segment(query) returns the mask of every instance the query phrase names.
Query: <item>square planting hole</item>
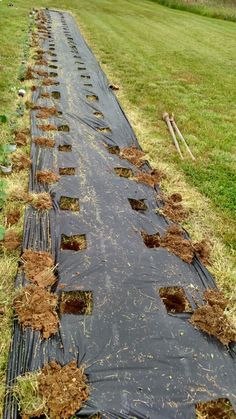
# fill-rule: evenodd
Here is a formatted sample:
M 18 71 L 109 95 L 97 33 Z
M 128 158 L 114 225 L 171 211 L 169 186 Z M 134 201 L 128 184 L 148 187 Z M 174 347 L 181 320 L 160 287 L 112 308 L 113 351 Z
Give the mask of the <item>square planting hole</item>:
M 86 95 L 87 100 L 91 102 L 98 101 L 98 96 L 94 95 Z
M 56 91 L 53 91 L 51 94 L 53 98 L 59 100 L 61 96 L 60 92 Z
M 120 150 L 119 146 L 109 146 L 107 145 L 106 147 L 109 153 L 112 154 L 118 155 L 120 154 Z
M 186 296 L 185 292 L 183 288 L 178 286 L 174 286 L 170 287 L 164 287 L 159 289 L 159 294 L 161 299 L 165 306 L 168 313 L 190 313 L 193 311 L 189 302 Z
M 160 247 L 160 234 L 158 232 L 152 235 L 149 235 L 147 232 L 143 231 L 142 230 L 141 234 L 145 245 L 149 248 L 156 248 Z
M 62 292 L 61 297 L 60 306 L 60 310 L 61 314 L 68 314 L 87 315 L 91 315 L 93 310 L 93 292 L 91 291 L 73 291 L 69 292 Z
M 69 210 L 75 212 L 80 210 L 79 201 L 79 199 L 77 198 L 73 198 L 65 196 L 61 196 L 59 203 L 59 206 L 61 210 Z
M 59 175 L 75 175 L 75 168 L 71 167 L 67 168 L 59 168 Z
M 67 125 L 62 125 L 58 126 L 58 131 L 65 132 L 69 132 L 70 130 L 69 126 Z
M 132 199 L 130 198 L 128 199 L 131 206 L 133 210 L 138 211 L 146 211 L 148 208 L 144 201 L 144 199 L 140 200 Z
M 220 398 L 218 399 L 209 401 L 195 404 L 195 408 L 196 418 L 199 419 L 235 419 L 236 417 L 236 413 L 234 410 L 232 405 L 228 399 L 224 398 Z
M 68 145 L 64 144 L 65 145 L 60 145 L 58 146 L 58 150 L 61 152 L 71 152 L 72 150 L 72 145 Z
M 118 167 L 120 168 L 114 168 L 114 170 L 117 176 L 126 178 L 130 178 L 133 174 L 132 170 L 128 168 L 122 168 Z
M 79 251 L 84 250 L 87 248 L 87 244 L 86 237 L 83 233 L 83 235 L 74 235 L 70 236 L 62 235 L 61 238 L 61 249 L 64 250 L 68 250 Z

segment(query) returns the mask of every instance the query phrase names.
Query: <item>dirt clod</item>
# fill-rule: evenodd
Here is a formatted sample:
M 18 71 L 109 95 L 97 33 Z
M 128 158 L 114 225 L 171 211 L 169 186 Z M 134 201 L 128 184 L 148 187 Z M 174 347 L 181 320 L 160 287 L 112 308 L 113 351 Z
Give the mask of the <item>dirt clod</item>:
M 23 132 L 19 131 L 14 132 L 15 140 L 16 145 L 21 146 L 23 146 L 27 145 L 27 135 Z
M 16 224 L 19 220 L 21 215 L 20 210 L 16 209 L 14 209 L 12 210 L 7 213 L 6 220 L 6 225 L 10 226 Z
M 28 200 L 32 206 L 33 207 L 38 210 L 43 211 L 45 211 L 50 209 L 53 207 L 52 202 L 51 195 L 45 192 L 41 192 L 43 193 L 34 194 L 30 194 Z
M 51 184 L 57 182 L 60 178 L 61 177 L 52 172 L 48 171 L 37 171 L 36 176 L 39 183 L 47 184 Z
M 28 285 L 20 290 L 14 299 L 13 305 L 18 316 L 19 322 L 23 327 L 30 327 L 36 330 L 41 331 L 43 338 L 47 339 L 48 338 L 56 333 L 58 329 L 58 325 L 59 321 L 56 311 L 57 301 L 57 296 L 40 287 L 33 285 Z
M 43 87 L 44 86 L 56 85 L 58 83 L 52 79 L 48 78 L 45 78 L 42 83 Z
M 204 239 L 199 242 L 194 243 L 194 249 L 196 254 L 204 264 L 209 265 L 211 264 L 210 256 L 211 254 L 211 245 L 209 241 L 205 239 Z
M 39 286 L 44 288 L 54 284 L 56 282 L 56 278 L 53 272 L 54 263 L 53 258 L 51 254 L 47 252 L 37 252 L 30 250 L 25 250 L 21 257 L 23 262 L 23 266 L 25 273 L 27 279 L 31 281 L 35 284 Z
M 37 118 L 45 119 L 55 115 L 57 114 L 57 111 L 55 107 L 48 108 L 46 107 L 41 107 L 37 114 L 36 115 Z
M 5 233 L 4 240 L 0 242 L 1 243 L 1 247 L 3 246 L 5 249 L 10 250 L 16 250 L 19 246 L 21 242 L 21 240 L 19 234 L 13 231 L 8 231 Z
M 39 393 L 46 402 L 47 414 L 49 418 L 56 419 L 62 418 L 65 419 L 70 419 L 83 405 L 89 397 L 89 389 L 83 367 L 78 368 L 75 360 L 64 366 L 61 366 L 54 361 L 53 361 L 43 367 L 38 379 L 39 389 Z
M 129 147 L 121 149 L 120 153 L 120 157 L 128 161 L 139 168 L 145 164 L 145 160 L 144 159 L 145 153 L 134 146 L 130 147 Z
M 206 302 L 206 304 L 197 308 L 194 312 L 190 320 L 191 324 L 210 335 L 216 337 L 223 345 L 227 345 L 231 342 L 236 342 L 236 328 L 230 322 L 224 311 L 228 303 L 227 299 L 224 297 L 220 291 L 213 289 L 207 289 L 204 293 L 203 297 Z
M 55 146 L 55 140 L 51 138 L 41 137 L 37 137 L 33 139 L 34 143 L 41 147 L 46 147 L 51 148 Z
M 159 210 L 159 212 L 166 216 L 171 220 L 176 222 L 180 222 L 187 218 L 188 214 L 187 210 L 185 210 L 181 202 L 182 201 L 182 197 L 180 194 L 176 193 L 169 196 L 161 196 L 161 198 L 164 202 L 164 206 Z
M 183 260 L 188 263 L 191 263 L 193 259 L 194 255 L 194 249 L 192 244 L 190 240 L 187 240 L 184 236 L 184 232 L 182 228 L 180 226 L 176 225 L 171 225 L 167 230 L 165 234 L 161 237 L 160 246 L 165 248 L 172 253 L 179 257 Z
M 154 188 L 156 184 L 159 184 L 165 177 L 165 175 L 160 171 L 156 169 L 154 169 L 149 172 L 138 172 L 133 179 L 138 182 L 143 183 L 149 186 Z
M 55 130 L 53 131 L 57 130 L 57 126 L 53 124 L 47 124 L 43 125 L 37 125 L 37 128 L 43 131 L 51 131 Z
M 30 167 L 32 163 L 31 161 L 26 154 L 22 153 L 14 153 L 12 156 L 13 167 L 17 172 L 25 169 Z

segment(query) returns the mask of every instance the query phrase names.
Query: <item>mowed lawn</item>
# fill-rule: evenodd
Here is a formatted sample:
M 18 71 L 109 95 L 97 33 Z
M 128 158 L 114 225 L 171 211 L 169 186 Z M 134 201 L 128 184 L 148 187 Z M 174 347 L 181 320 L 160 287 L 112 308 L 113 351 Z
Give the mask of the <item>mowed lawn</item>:
M 145 138 L 142 138 L 142 145 L 146 146 L 153 160 L 174 163 L 178 171 L 183 171 L 189 181 L 211 200 L 225 227 L 223 234 L 226 243 L 236 248 L 236 235 L 234 231 L 236 208 L 236 127 L 236 50 L 235 46 L 236 30 L 236 23 L 208 18 L 182 11 L 170 9 L 150 1 L 136 0 L 96 0 L 89 2 L 85 0 L 71 1 L 51 1 L 36 0 L 34 7 L 46 6 L 70 10 L 77 18 L 92 47 L 96 47 L 96 52 L 100 60 L 114 80 L 121 85 L 121 97 L 128 107 L 124 110 L 136 112 L 140 131 L 145 128 Z M 7 7 L 6 1 L 1 6 L 1 40 L 1 61 L 2 71 L 0 83 L 2 99 L 0 113 L 5 112 L 5 107 L 9 108 L 9 96 L 14 95 L 14 76 L 19 60 L 21 44 L 25 36 L 28 12 L 32 4 L 29 0 L 18 0 L 13 8 Z M 163 111 L 174 112 L 179 125 L 197 159 L 196 164 L 187 158 L 183 163 L 179 160 L 162 119 Z

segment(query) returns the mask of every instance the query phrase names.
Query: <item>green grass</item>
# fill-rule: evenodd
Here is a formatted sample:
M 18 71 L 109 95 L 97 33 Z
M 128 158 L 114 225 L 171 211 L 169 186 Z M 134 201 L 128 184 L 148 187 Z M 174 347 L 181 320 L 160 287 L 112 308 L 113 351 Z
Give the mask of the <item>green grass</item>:
M 184 10 L 205 16 L 227 20 L 236 22 L 236 0 L 205 0 L 201 1 L 197 0 L 151 0 L 158 3 L 162 5 L 170 7 L 174 9 Z

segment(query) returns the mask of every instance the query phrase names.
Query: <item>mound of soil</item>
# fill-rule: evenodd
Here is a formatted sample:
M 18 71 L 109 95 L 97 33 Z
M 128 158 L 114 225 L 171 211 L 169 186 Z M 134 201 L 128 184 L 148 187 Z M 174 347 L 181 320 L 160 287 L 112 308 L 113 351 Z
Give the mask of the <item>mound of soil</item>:
M 37 125 L 37 128 L 43 131 L 50 131 L 57 130 L 57 126 L 53 124 L 48 124 L 44 125 Z
M 7 213 L 6 220 L 6 224 L 10 226 L 16 224 L 19 220 L 21 215 L 20 210 L 16 209 L 15 209 L 13 210 L 12 210 Z
M 57 82 L 52 79 L 48 78 L 45 78 L 42 83 L 43 86 L 46 86 L 55 85 Z
M 57 111 L 55 107 L 48 108 L 46 107 L 41 107 L 41 108 L 36 115 L 37 118 L 45 119 L 57 114 Z
M 160 197 L 162 198 L 164 202 L 164 206 L 161 208 L 160 212 L 171 220 L 176 222 L 180 222 L 187 218 L 188 214 L 188 213 L 184 208 L 182 204 L 181 205 L 182 198 L 181 194 L 176 193 L 169 196 Z
M 0 240 L 1 247 L 3 247 L 8 250 L 16 250 L 19 246 L 21 243 L 21 239 L 19 234 L 13 231 L 7 231 L 5 234 L 4 238 L 1 242 Z
M 14 133 L 15 141 L 16 145 L 20 146 L 24 146 L 27 145 L 27 135 L 26 133 L 19 130 L 20 131 L 15 131 Z
M 40 287 L 44 288 L 54 284 L 56 282 L 56 278 L 53 273 L 54 263 L 53 258 L 51 254 L 47 252 L 37 252 L 30 250 L 25 250 L 21 257 L 23 262 L 23 267 L 25 272 L 26 278 L 34 283 Z
M 206 289 L 203 295 L 204 297 L 204 299 L 209 305 L 214 306 L 212 305 L 217 305 L 223 310 L 225 310 L 229 303 L 229 301 L 224 295 L 222 292 L 216 289 L 214 289 L 208 288 L 210 289 Z
M 187 240 L 184 236 L 184 232 L 180 226 L 176 225 L 171 225 L 167 230 L 164 236 L 161 237 L 160 246 L 165 248 L 172 253 L 179 257 L 183 260 L 188 263 L 191 263 L 193 259 L 194 255 L 194 249 L 192 244 L 190 240 Z
M 190 320 L 191 324 L 197 328 L 203 331 L 212 336 L 215 336 L 223 345 L 227 345 L 231 342 L 236 342 L 236 333 L 234 328 L 229 322 L 228 317 L 224 313 L 224 312 L 219 306 L 207 304 L 203 306 L 196 309 Z
M 44 366 L 38 378 L 39 392 L 42 397 L 46 402 L 47 414 L 51 419 L 70 419 L 84 404 L 88 400 L 89 394 L 89 388 L 87 382 L 87 378 L 84 372 L 84 367 L 78 368 L 75 360 L 64 366 L 61 366 L 54 361 L 53 361 Z
M 140 168 L 142 166 L 145 164 L 144 158 L 145 154 L 144 152 L 138 149 L 134 146 L 131 147 L 123 148 L 120 153 L 120 157 L 123 159 L 127 160 L 134 165 Z
M 40 183 L 47 184 L 51 184 L 57 182 L 60 178 L 61 177 L 52 172 L 48 171 L 37 171 L 36 176 L 38 182 Z
M 228 399 L 223 399 L 222 397 L 221 399 L 213 400 L 201 403 L 196 404 L 196 410 L 197 418 L 200 419 L 202 418 L 207 419 L 234 419 L 236 418 L 236 414 L 231 404 Z
M 30 80 L 35 79 L 34 74 L 34 72 L 32 68 L 28 67 L 25 74 L 24 79 L 26 80 Z
M 26 154 L 20 153 L 16 153 L 12 155 L 12 159 L 13 165 L 14 170 L 19 171 L 23 170 L 31 166 L 32 162 L 31 161 Z
M 165 177 L 165 175 L 160 171 L 156 169 L 154 169 L 149 172 L 138 172 L 134 178 L 133 179 L 138 182 L 143 183 L 149 186 L 154 188 L 156 184 L 159 184 Z
M 14 299 L 13 304 L 21 326 L 26 327 L 30 327 L 36 330 L 41 331 L 43 338 L 47 339 L 48 338 L 56 333 L 58 329 L 58 325 L 59 321 L 56 311 L 57 301 L 57 296 L 40 287 L 33 285 L 28 285 L 20 290 Z
M 55 146 L 55 140 L 51 138 L 41 137 L 37 137 L 33 139 L 34 143 L 41 147 L 46 147 L 51 148 Z
M 28 202 L 29 198 L 29 194 L 25 191 L 22 189 L 19 189 L 12 191 L 10 195 L 9 196 L 9 200 L 11 201 L 15 201 Z
M 211 264 L 211 258 L 210 260 L 211 250 L 211 245 L 209 241 L 205 239 L 204 239 L 199 242 L 194 243 L 194 249 L 196 254 L 204 264 L 209 265 Z
M 53 207 L 52 202 L 52 200 L 50 194 L 43 192 L 44 193 L 33 194 L 29 195 L 28 202 L 36 209 L 41 211 L 45 211 L 50 209 Z
M 40 97 L 41 95 L 41 98 L 50 98 L 50 93 L 46 92 L 42 93 L 41 93 Z

